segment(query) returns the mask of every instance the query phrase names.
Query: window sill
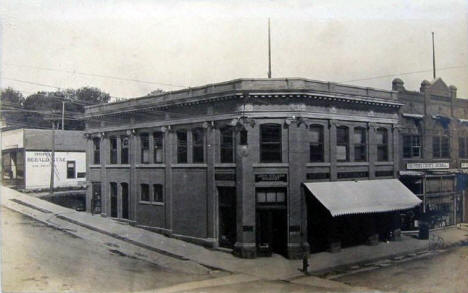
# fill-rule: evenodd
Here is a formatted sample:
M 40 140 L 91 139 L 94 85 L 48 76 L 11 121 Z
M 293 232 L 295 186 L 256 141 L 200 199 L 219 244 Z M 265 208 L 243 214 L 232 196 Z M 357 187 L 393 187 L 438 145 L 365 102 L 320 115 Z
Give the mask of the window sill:
M 203 163 L 184 163 L 182 164 L 174 164 L 170 167 L 177 168 L 207 168 L 207 164 Z
M 130 164 L 107 164 L 109 165 L 105 165 L 105 168 L 130 168 Z
M 251 165 L 254 167 L 288 167 L 289 165 L 289 163 L 255 163 Z
M 165 164 L 161 163 L 157 163 L 155 164 L 135 164 L 136 168 L 165 168 L 166 166 Z
M 219 167 L 232 168 L 236 167 L 236 164 L 234 163 L 219 163 L 215 164 L 215 167 Z
M 330 165 L 330 163 L 328 162 L 308 162 L 310 163 L 306 163 L 306 167 L 329 167 Z
M 337 162 L 337 166 L 369 166 L 369 162 Z
M 164 206 L 164 202 L 159 202 L 143 201 L 139 201 L 139 204 L 146 205 L 160 206 Z
M 377 161 L 374 163 L 377 167 L 378 166 L 393 165 L 395 163 L 392 161 Z

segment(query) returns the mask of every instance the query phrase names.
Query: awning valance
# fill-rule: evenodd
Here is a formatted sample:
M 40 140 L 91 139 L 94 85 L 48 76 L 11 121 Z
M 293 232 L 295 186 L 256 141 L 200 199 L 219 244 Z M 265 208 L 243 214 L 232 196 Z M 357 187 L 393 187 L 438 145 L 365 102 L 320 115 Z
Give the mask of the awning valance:
M 380 180 L 346 181 L 324 182 L 302 183 L 322 205 L 330 212 L 333 217 L 344 215 L 386 212 L 409 209 L 421 204 L 421 200 L 397 179 L 383 179 Z

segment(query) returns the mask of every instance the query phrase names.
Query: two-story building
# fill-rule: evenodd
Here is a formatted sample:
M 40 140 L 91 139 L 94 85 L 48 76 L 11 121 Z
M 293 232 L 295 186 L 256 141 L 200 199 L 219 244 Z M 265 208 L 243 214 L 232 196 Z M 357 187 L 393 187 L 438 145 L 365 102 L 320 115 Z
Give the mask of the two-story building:
M 423 219 L 430 222 L 432 228 L 452 225 L 463 221 L 463 202 L 468 203 L 463 197 L 467 182 L 465 172 L 468 167 L 468 100 L 457 98 L 457 90 L 455 86 L 447 86 L 443 80 L 439 78 L 432 82 L 422 81 L 419 91 L 410 91 L 405 89 L 403 81 L 397 78 L 393 80 L 392 89 L 398 92 L 398 101 L 403 104 L 400 115 L 401 127 L 400 132 L 401 136 L 400 143 L 401 150 L 400 163 L 400 180 L 424 201 L 422 207 L 407 212 L 403 227 L 409 230 L 417 228 L 419 220 Z
M 221 246 L 231 248 L 240 257 L 252 257 L 273 252 L 292 258 L 302 257 L 305 251 L 337 250 L 341 247 L 361 243 L 375 244 L 379 239 L 397 239 L 399 235 L 399 212 L 419 205 L 421 201 L 396 178 L 399 170 L 399 110 L 401 106 L 396 92 L 295 78 L 291 79 L 239 79 L 114 103 L 87 107 L 85 111 L 88 161 L 87 168 L 89 187 L 87 197 L 87 212 L 125 220 L 132 224 L 170 236 L 212 247 Z

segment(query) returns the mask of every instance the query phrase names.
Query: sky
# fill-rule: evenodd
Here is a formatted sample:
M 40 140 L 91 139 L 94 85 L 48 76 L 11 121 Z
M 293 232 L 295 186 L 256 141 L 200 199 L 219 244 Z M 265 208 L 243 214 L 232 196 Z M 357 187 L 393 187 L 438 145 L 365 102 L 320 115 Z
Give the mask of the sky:
M 266 78 L 268 67 L 267 18 L 271 17 L 272 74 L 274 78 L 302 77 L 310 79 L 345 83 L 390 90 L 392 80 L 396 77 L 403 79 L 408 90 L 418 90 L 422 80 L 432 80 L 432 49 L 431 32 L 435 33 L 435 45 L 437 76 L 458 88 L 458 97 L 468 97 L 468 0 L 412 0 L 404 1 L 358 0 L 354 1 L 340 0 L 288 1 L 206 0 L 146 1 L 100 0 L 2 0 L 0 4 L 1 32 L 0 51 L 0 86 L 20 90 L 26 96 L 38 91 L 92 86 L 100 88 L 117 98 L 131 98 L 145 95 L 155 89 L 174 90 L 240 78 Z

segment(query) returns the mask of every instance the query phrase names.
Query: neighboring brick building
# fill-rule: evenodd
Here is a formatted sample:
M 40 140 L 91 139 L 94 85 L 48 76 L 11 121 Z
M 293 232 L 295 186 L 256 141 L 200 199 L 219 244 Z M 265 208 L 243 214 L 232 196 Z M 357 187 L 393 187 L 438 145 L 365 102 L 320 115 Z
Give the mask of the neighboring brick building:
M 2 168 L 2 182 L 4 185 L 27 189 L 46 189 L 50 187 L 50 181 L 51 167 L 50 163 L 52 140 L 52 130 L 42 129 L 26 129 L 22 128 L 1 132 Z M 73 187 L 84 186 L 86 183 L 86 142 L 83 131 L 69 131 L 55 130 L 55 166 L 54 187 Z
M 240 257 L 253 257 L 273 251 L 294 258 L 301 257 L 304 251 L 317 251 L 365 242 L 376 243 L 378 236 L 398 238 L 400 210 L 412 208 L 421 202 L 395 178 L 399 169 L 398 114 L 400 106 L 395 92 L 301 79 L 241 79 L 114 103 L 87 107 L 85 114 L 88 143 L 88 177 L 87 211 L 126 220 L 133 224 L 175 237 L 213 247 L 220 246 L 231 247 Z
M 450 225 L 463 221 L 463 202 L 468 203 L 463 197 L 466 187 L 466 177 L 465 172 L 468 167 L 468 100 L 457 98 L 457 89 L 453 86 L 449 87 L 439 78 L 432 82 L 423 81 L 419 91 L 409 91 L 405 89 L 403 81 L 399 79 L 394 79 L 392 89 L 398 92 L 398 101 L 404 105 L 401 110 L 401 135 L 400 180 L 422 199 L 425 203 L 421 207 L 407 213 L 403 228 L 411 230 L 417 228 L 417 220 L 424 219 L 430 221 L 433 228 Z M 465 211 L 465 221 L 467 220 Z

